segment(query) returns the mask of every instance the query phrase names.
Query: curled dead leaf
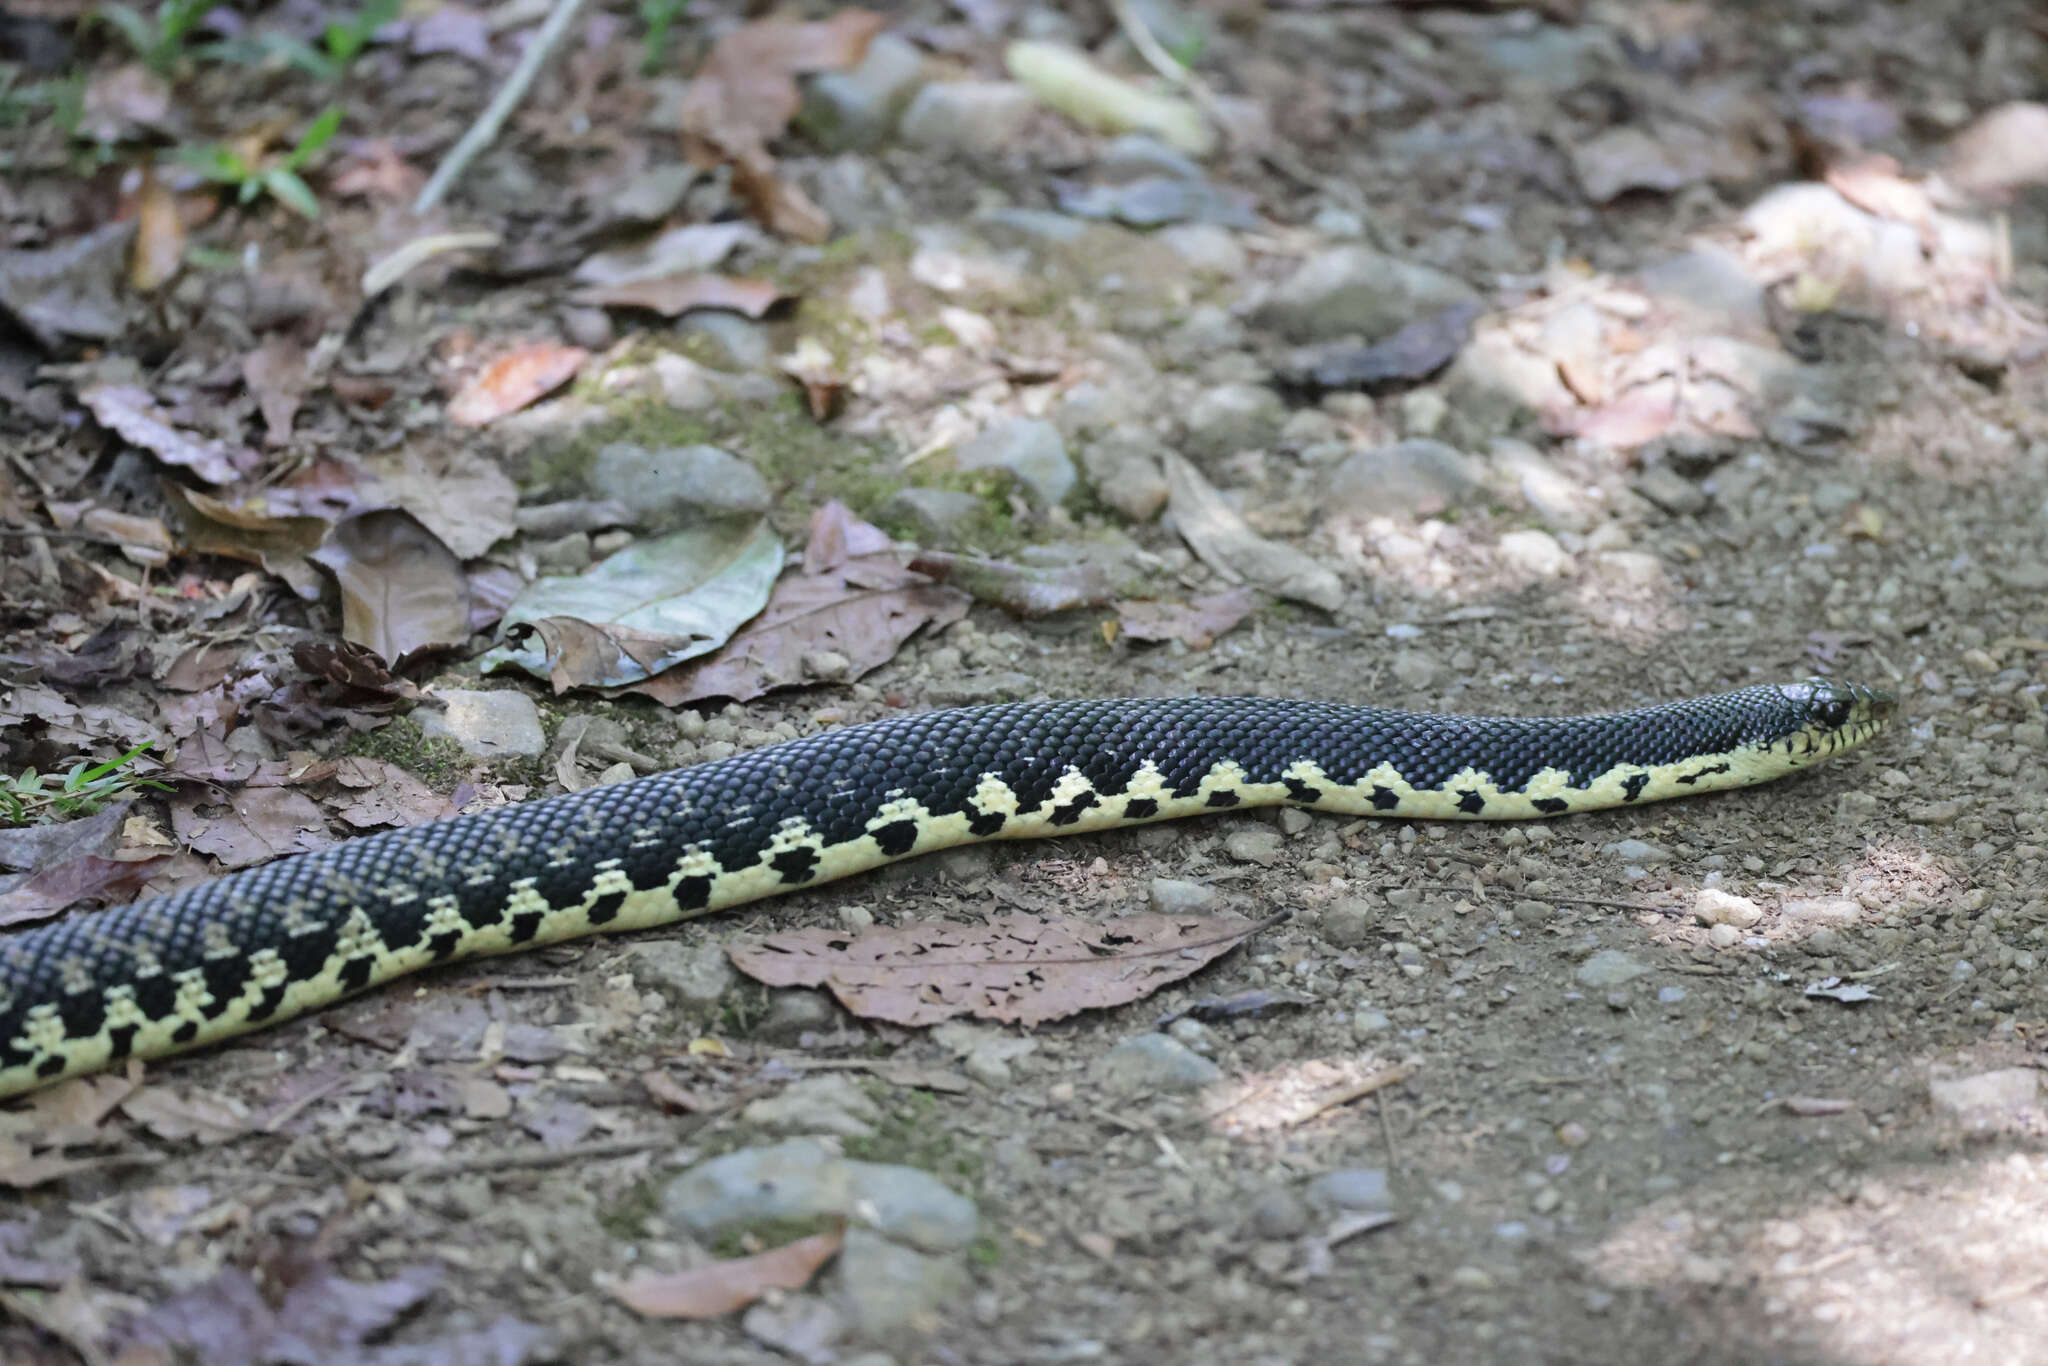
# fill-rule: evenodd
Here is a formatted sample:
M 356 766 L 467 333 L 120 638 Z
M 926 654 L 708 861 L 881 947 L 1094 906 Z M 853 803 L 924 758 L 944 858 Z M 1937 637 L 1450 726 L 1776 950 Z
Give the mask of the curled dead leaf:
M 758 320 L 787 294 L 771 281 L 738 278 L 706 273 L 688 273 L 633 280 L 583 289 L 572 295 L 572 302 L 588 306 L 646 309 L 672 318 L 695 309 L 714 309 L 738 312 Z
M 648 1316 L 699 1319 L 718 1317 L 754 1302 L 771 1290 L 800 1290 L 840 1248 L 844 1234 L 836 1231 L 803 1238 L 756 1256 L 720 1261 L 671 1275 L 640 1273 L 613 1290 L 615 1297 L 635 1312 Z
M 137 384 L 113 382 L 87 385 L 78 395 L 100 424 L 133 446 L 149 451 L 166 463 L 186 468 L 199 478 L 213 484 L 227 484 L 239 477 L 238 454 L 218 440 L 197 437 L 177 427 L 155 398 Z
M 492 362 L 462 387 L 447 407 L 448 420 L 462 426 L 482 426 L 533 403 L 573 378 L 590 354 L 579 347 L 542 342 L 526 345 Z

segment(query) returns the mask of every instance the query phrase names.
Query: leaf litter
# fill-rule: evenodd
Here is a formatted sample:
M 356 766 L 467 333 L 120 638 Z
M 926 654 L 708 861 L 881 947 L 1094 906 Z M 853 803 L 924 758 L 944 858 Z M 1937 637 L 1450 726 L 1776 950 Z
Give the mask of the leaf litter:
M 802 98 L 795 79 L 798 75 L 849 67 L 857 63 L 886 21 L 882 15 L 856 8 L 840 10 L 829 19 L 808 23 L 779 18 L 757 20 L 721 37 L 690 83 L 681 111 L 684 148 L 691 161 L 701 167 L 730 166 L 735 190 L 758 221 L 781 235 L 806 243 L 822 243 L 830 233 L 830 218 L 798 188 L 780 178 L 768 145 L 798 112 Z
M 838 682 L 854 680 L 893 657 L 907 639 L 921 629 L 941 629 L 965 615 L 970 597 L 912 569 L 887 535 L 834 500 L 814 513 L 801 571 L 778 582 L 763 611 L 733 636 L 716 658 L 652 679 L 634 689 L 668 706 L 721 696 L 745 701 L 774 689 L 819 680 L 820 655 L 835 654 L 847 662 Z
M 765 523 L 717 525 L 686 530 L 627 546 L 579 576 L 545 576 L 528 585 L 506 609 L 499 627 L 499 644 L 481 658 L 485 672 L 514 667 L 551 682 L 557 694 L 576 687 L 618 687 L 642 682 L 680 662 L 716 650 L 767 604 L 784 560 L 781 541 Z
M 847 1010 L 864 1018 L 917 1028 L 964 1016 L 1030 1026 L 1136 1001 L 1186 977 L 1285 916 L 1256 922 L 1235 916 L 1139 914 L 1106 922 L 1018 913 L 971 925 L 932 921 L 853 934 L 825 929 L 792 930 L 731 947 L 728 954 L 739 970 L 769 986 L 827 987 Z
M 270 1266 L 263 1286 L 242 1268 L 229 1265 L 203 1284 L 125 1322 L 113 1336 L 119 1347 L 131 1352 L 162 1352 L 204 1360 L 211 1366 L 511 1366 L 546 1359 L 549 1336 L 543 1328 L 501 1315 L 481 1327 L 415 1343 L 391 1343 L 379 1341 L 435 1294 L 443 1273 L 431 1264 L 406 1267 L 379 1281 L 351 1281 L 322 1263 L 294 1265 Z

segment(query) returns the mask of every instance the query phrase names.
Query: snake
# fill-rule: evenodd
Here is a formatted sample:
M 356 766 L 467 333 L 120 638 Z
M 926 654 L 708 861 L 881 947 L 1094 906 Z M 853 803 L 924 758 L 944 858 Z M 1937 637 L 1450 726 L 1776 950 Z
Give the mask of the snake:
M 1395 819 L 1518 820 L 1620 807 L 1771 781 L 1862 745 L 1890 726 L 1896 701 L 1886 690 L 1812 677 L 1604 714 L 1548 717 L 1454 715 L 1288 698 L 1200 697 L 1007 702 L 898 716 L 837 728 L 668 772 L 361 837 L 186 888 L 0 937 L 0 1098 L 132 1059 L 157 1059 L 291 1018 L 431 966 L 606 933 L 659 927 L 961 844 L 1076 834 L 1224 810 L 1277 806 Z

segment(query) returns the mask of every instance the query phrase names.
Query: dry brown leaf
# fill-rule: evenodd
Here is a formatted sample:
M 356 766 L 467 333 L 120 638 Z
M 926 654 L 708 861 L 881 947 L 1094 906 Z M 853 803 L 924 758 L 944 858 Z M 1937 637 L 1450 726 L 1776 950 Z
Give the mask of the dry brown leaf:
M 377 482 L 369 495 L 372 502 L 394 504 L 415 516 L 465 562 L 484 555 L 495 543 L 516 533 L 519 489 L 497 462 L 482 454 L 431 436 L 408 442 L 365 463 Z
M 702 1319 L 718 1317 L 749 1305 L 771 1290 L 796 1290 L 806 1286 L 821 1266 L 839 1251 L 844 1235 L 836 1231 L 799 1239 L 776 1249 L 750 1257 L 720 1261 L 672 1275 L 639 1273 L 612 1291 L 629 1309 L 646 1316 Z
M 446 409 L 448 420 L 462 426 L 479 427 L 529 405 L 572 379 L 589 356 L 583 348 L 548 342 L 527 344 L 489 364 L 458 391 Z
M 335 814 L 352 827 L 362 829 L 382 826 L 403 827 L 451 817 L 458 813 L 451 803 L 411 774 L 387 761 L 353 755 L 340 761 L 333 779 L 343 787 L 357 790 L 357 795 L 335 809 Z
M 124 901 L 133 897 L 167 860 L 160 857 L 129 861 L 89 855 L 39 870 L 0 895 L 0 927 L 48 918 L 78 903 Z
M 217 686 L 238 670 L 244 651 L 242 646 L 223 642 L 194 645 L 181 652 L 165 670 L 159 681 L 165 688 L 182 693 L 198 693 Z
M 237 505 L 166 482 L 164 489 L 180 521 L 180 532 L 186 547 L 194 552 L 223 556 L 257 564 L 284 580 L 303 596 L 318 596 L 320 577 L 305 558 L 323 542 L 331 524 L 322 517 L 274 513 L 256 499 Z
M 728 950 L 739 970 L 770 986 L 826 986 L 848 1010 L 863 1017 L 908 1026 L 926 1026 L 963 1015 L 1033 1026 L 1088 1010 L 1127 1004 L 1184 978 L 1244 940 L 1262 925 L 1242 918 L 1152 914 L 1128 916 L 1105 924 L 1075 918 L 1012 914 L 979 925 L 921 922 L 898 929 L 875 929 L 856 935 L 822 929 L 785 932 Z
M 247 1107 L 235 1099 L 201 1093 L 182 1094 L 163 1087 L 147 1087 L 126 1098 L 120 1109 L 129 1118 L 145 1126 L 157 1137 L 172 1141 L 192 1139 L 205 1146 L 232 1140 L 251 1129 L 251 1118 Z
M 213 484 L 231 484 L 239 475 L 237 453 L 218 440 L 196 437 L 176 427 L 154 398 L 137 384 L 109 382 L 89 385 L 78 395 L 100 424 L 133 446 L 148 450 L 166 463 L 190 469 L 195 476 Z
M 1208 648 L 1217 637 L 1237 627 L 1252 611 L 1256 602 L 1255 595 L 1244 589 L 1230 589 L 1182 603 L 1155 601 L 1121 601 L 1116 604 L 1120 633 L 1134 640 L 1151 641 L 1178 639 L 1196 648 Z
M 765 608 L 706 662 L 684 664 L 622 690 L 644 694 L 668 705 L 710 697 L 753 698 L 775 688 L 813 681 L 804 664 L 805 657 L 824 650 L 839 653 L 852 663 L 844 682 L 858 677 L 891 658 L 904 640 L 926 625 L 939 630 L 964 616 L 972 601 L 966 593 L 938 584 L 904 566 L 885 533 L 855 517 L 836 500 L 814 514 L 802 572 L 779 580 Z
M 169 532 L 158 518 L 118 512 L 105 508 L 96 507 L 86 511 L 79 520 L 83 528 L 122 543 L 121 554 L 134 563 L 147 566 L 161 566 L 167 563 L 174 547 Z
M 838 412 L 846 396 L 848 381 L 836 358 L 817 338 L 807 336 L 799 340 L 793 351 L 777 360 L 778 368 L 802 385 L 811 417 L 818 422 L 828 421 Z
M 415 198 L 425 183 L 426 176 L 408 163 L 389 139 L 367 139 L 356 142 L 346 150 L 338 170 L 327 178 L 327 192 L 338 197 L 361 197 L 393 204 L 405 203 Z
M 463 645 L 469 637 L 469 583 L 457 556 L 415 517 L 401 510 L 386 508 L 359 514 L 336 525 L 327 542 L 310 557 L 333 571 L 341 590 L 344 638 L 374 651 L 394 667 L 422 651 Z
M 171 280 L 181 267 L 187 239 L 186 228 L 177 198 L 171 189 L 157 180 L 153 168 L 145 166 L 136 206 L 137 232 L 130 250 L 129 277 L 132 288 L 141 293 L 153 293 Z
M 708 273 L 687 273 L 641 279 L 584 289 L 571 296 L 574 303 L 587 306 L 646 309 L 672 318 L 697 308 L 735 311 L 759 319 L 787 294 L 772 281 L 744 279 Z
M 681 116 L 686 154 L 699 166 L 731 165 L 735 191 L 747 202 L 756 219 L 777 232 L 801 241 L 822 242 L 829 233 L 829 219 L 799 191 L 779 178 L 767 144 L 782 131 L 801 105 L 796 75 L 852 66 L 864 56 L 869 42 L 886 22 L 882 15 L 851 7 L 822 22 L 804 23 L 781 18 L 755 21 L 731 32 L 718 42 L 689 85 Z
M 274 448 L 289 442 L 295 416 L 308 387 L 307 351 L 301 345 L 282 333 L 271 333 L 259 347 L 242 358 L 243 379 L 249 390 L 256 398 L 264 420 L 266 443 Z
M 211 795 L 181 795 L 172 802 L 173 829 L 181 844 L 197 853 L 213 856 L 229 869 L 254 865 L 289 854 L 306 852 L 334 843 L 321 812 L 305 795 L 282 787 L 238 790 L 222 800 Z

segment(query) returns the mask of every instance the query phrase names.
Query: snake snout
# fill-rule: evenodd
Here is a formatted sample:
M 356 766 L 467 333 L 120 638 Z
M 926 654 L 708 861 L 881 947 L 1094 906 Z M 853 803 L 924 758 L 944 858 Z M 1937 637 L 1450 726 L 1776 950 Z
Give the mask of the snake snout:
M 1782 695 L 1799 707 L 1806 725 L 1823 731 L 1847 733 L 1854 744 L 1889 727 L 1897 708 L 1897 698 L 1889 691 L 1860 684 L 1847 683 L 1816 676 L 1781 687 Z

